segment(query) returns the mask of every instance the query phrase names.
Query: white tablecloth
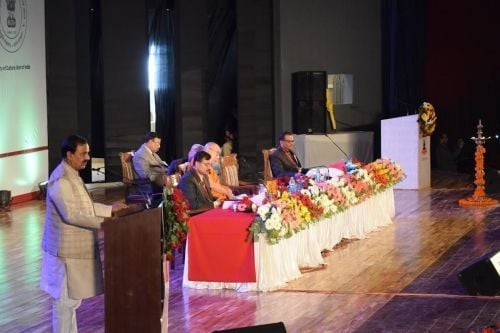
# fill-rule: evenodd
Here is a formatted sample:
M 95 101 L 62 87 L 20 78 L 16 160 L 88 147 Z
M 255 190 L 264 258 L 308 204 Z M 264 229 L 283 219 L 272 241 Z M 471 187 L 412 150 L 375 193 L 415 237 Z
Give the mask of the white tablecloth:
M 368 233 L 376 230 L 380 227 L 391 224 L 395 214 L 394 195 L 393 189 L 390 188 L 345 211 L 311 225 L 308 229 L 301 231 L 290 238 L 281 240 L 278 244 L 271 245 L 267 243 L 265 236 L 261 236 L 254 244 L 254 251 L 257 283 L 233 283 L 188 281 L 188 254 L 184 267 L 183 286 L 198 289 L 234 289 L 238 291 L 271 291 L 285 286 L 287 282 L 301 277 L 300 267 L 316 267 L 325 263 L 320 252 L 325 249 L 330 250 L 344 238 L 349 239 L 361 239 L 366 238 Z M 186 251 L 190 251 L 188 243 Z

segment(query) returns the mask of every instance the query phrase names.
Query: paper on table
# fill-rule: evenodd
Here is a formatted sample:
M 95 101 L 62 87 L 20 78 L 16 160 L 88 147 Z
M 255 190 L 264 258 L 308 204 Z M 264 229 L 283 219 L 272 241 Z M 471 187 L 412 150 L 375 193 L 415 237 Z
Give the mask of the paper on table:
M 234 209 L 234 205 L 238 202 L 234 201 L 224 201 L 222 205 L 222 209 Z
M 256 195 L 255 195 L 249 199 L 255 204 L 255 205 L 260 206 L 264 203 L 262 202 L 266 199 L 266 195 L 265 193 L 261 193 Z
M 314 178 L 318 171 L 321 175 L 322 176 L 328 176 L 331 178 L 338 178 L 344 174 L 344 172 L 340 170 L 335 168 L 323 167 L 316 167 L 318 168 L 313 168 L 309 170 L 306 174 L 308 177 Z

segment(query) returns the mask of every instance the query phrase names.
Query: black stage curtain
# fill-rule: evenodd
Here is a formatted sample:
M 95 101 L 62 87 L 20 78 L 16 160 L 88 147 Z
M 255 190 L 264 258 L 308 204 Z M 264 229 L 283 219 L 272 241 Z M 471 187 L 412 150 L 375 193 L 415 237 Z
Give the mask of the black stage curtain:
M 208 3 L 208 56 L 206 80 L 208 105 L 206 131 L 207 129 L 207 139 L 222 144 L 224 140 L 224 131 L 226 127 L 232 127 L 233 133 L 236 131 L 235 127 L 237 107 L 237 83 L 236 70 L 237 66 L 236 59 L 236 23 L 235 2 L 232 0 L 210 0 Z
M 383 74 L 383 117 L 388 118 L 415 113 L 418 107 L 423 101 L 423 81 L 425 50 L 426 14 L 426 1 L 416 0 L 401 1 L 397 0 L 383 0 L 383 7 Z
M 90 19 L 90 79 L 91 113 L 92 125 L 91 129 L 92 147 L 92 155 L 98 157 L 105 157 L 104 119 L 103 100 L 103 75 L 102 70 L 103 66 L 102 57 L 102 40 L 101 17 L 100 0 L 91 0 Z
M 175 104 L 175 49 L 173 15 L 174 11 L 169 2 L 165 2 L 151 11 L 150 16 L 149 40 L 150 50 L 150 54 L 155 54 L 156 64 L 157 87 L 154 93 L 155 98 L 156 118 L 156 132 L 162 137 L 162 143 L 159 154 L 164 159 L 169 161 L 177 157 L 176 147 Z M 152 48 L 155 51 L 151 52 Z
M 426 45 L 425 79 L 424 90 L 425 98 L 434 105 L 438 117 L 436 134 L 432 140 L 437 143 L 439 132 L 447 132 L 451 145 L 459 138 L 463 138 L 467 143 L 473 144 L 468 138 L 477 134 L 477 124 L 481 118 L 485 136 L 493 136 L 500 133 L 500 100 L 497 95 L 500 90 L 500 45 L 497 40 L 500 29 L 500 2 L 496 0 L 486 0 L 478 2 L 463 0 L 443 0 L 439 1 L 428 1 L 427 15 L 428 19 Z M 500 170 L 500 139 L 487 140 L 485 164 Z M 473 161 L 473 149 L 462 152 L 463 159 Z

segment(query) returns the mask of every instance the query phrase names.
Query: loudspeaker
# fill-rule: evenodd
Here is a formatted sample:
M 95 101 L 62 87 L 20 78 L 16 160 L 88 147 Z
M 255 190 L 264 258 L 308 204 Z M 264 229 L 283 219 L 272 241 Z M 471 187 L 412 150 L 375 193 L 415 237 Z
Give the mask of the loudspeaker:
M 5 190 L 0 190 L 0 210 L 10 210 L 10 206 L 12 201 L 11 195 L 11 191 Z
M 326 117 L 327 119 L 326 105 L 327 73 L 324 71 L 301 71 L 292 74 L 292 122 L 293 132 L 297 134 L 326 133 Z
M 458 273 L 458 277 L 460 281 L 469 294 L 474 295 L 483 295 L 494 296 L 500 294 L 500 250 L 486 255 L 480 258 Z
M 283 322 L 277 322 L 279 323 L 274 323 L 262 325 L 243 327 L 224 330 L 213 331 L 213 333 L 218 333 L 216 332 L 223 333 L 221 332 L 228 333 L 286 333 L 286 329 Z

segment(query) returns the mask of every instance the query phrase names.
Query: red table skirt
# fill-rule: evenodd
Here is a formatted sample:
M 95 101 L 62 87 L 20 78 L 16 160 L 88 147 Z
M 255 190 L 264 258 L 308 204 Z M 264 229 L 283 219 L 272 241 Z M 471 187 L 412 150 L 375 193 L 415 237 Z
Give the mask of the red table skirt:
M 189 227 L 188 238 L 188 280 L 193 281 L 218 282 L 256 282 L 253 241 L 248 240 L 248 229 L 255 217 L 254 213 L 245 213 L 219 209 L 213 209 L 190 218 L 188 222 Z

